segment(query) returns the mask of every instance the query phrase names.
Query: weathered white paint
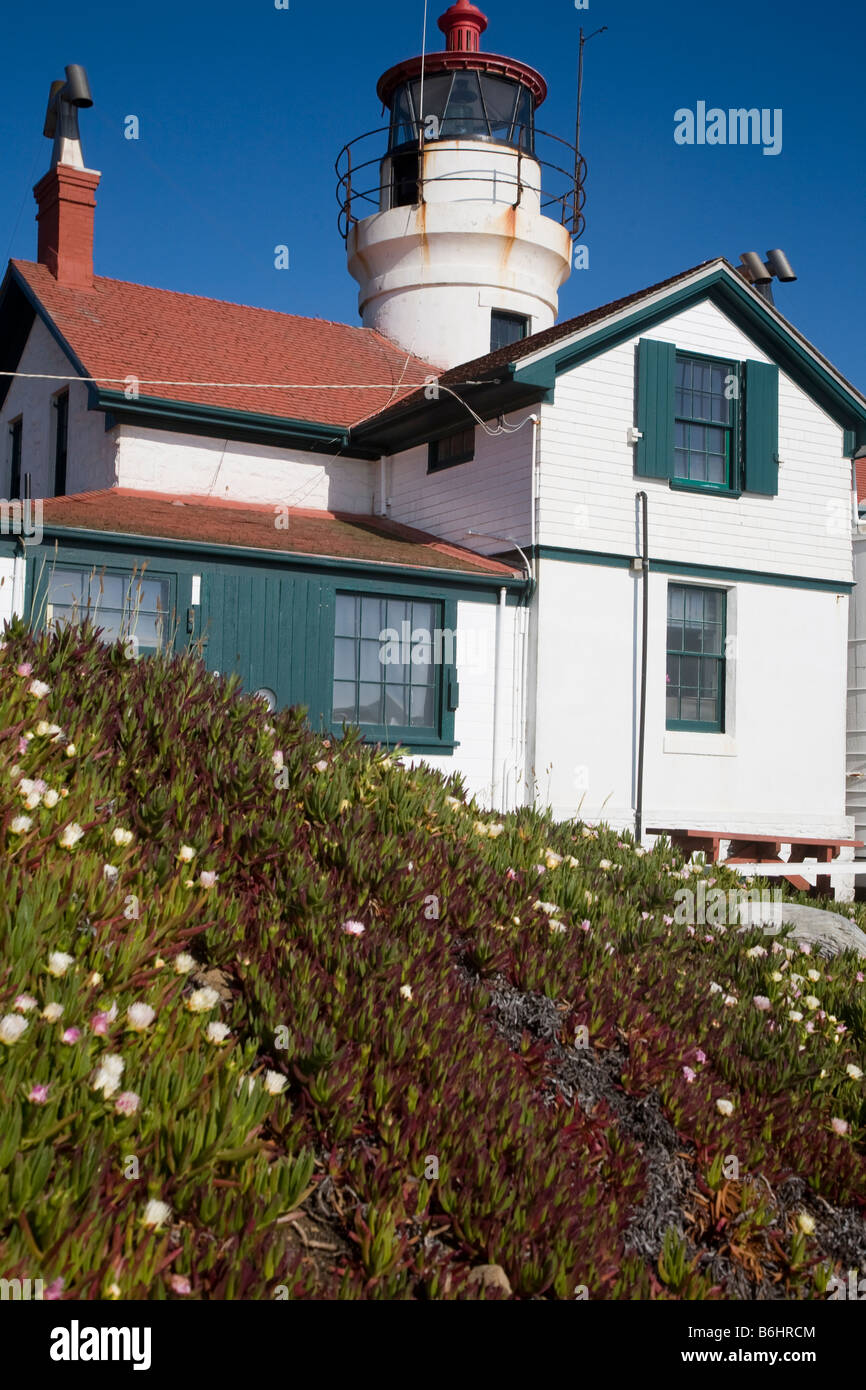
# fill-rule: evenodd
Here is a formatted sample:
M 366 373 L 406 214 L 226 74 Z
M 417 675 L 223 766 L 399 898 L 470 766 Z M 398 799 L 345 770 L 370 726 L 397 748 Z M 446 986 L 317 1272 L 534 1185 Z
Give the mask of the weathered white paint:
M 13 557 L 0 554 L 0 633 L 4 626 L 10 622 L 14 613 L 14 599 L 13 595 L 15 571 L 15 561 Z
M 209 438 L 124 424 L 118 427 L 117 478 L 119 486 L 179 495 L 199 494 L 216 498 L 295 507 L 372 514 L 377 484 L 376 463 L 235 441 Z
M 713 584 L 728 591 L 729 645 L 726 734 L 682 733 L 665 730 L 667 584 L 693 582 L 654 571 L 650 573 L 648 667 L 644 792 L 644 826 L 693 827 L 850 838 L 851 824 L 844 807 L 844 659 L 848 601 L 847 596 L 754 583 Z M 545 559 L 539 566 L 539 664 L 536 704 L 535 772 L 539 799 L 560 818 L 580 813 L 591 821 L 603 819 L 620 828 L 633 828 L 640 661 L 640 581 L 627 569 Z
M 18 417 L 22 417 L 22 474 L 31 473 L 33 499 L 54 497 L 54 446 L 52 397 L 69 386 L 69 418 L 67 464 L 67 492 L 76 493 L 112 486 L 115 481 L 115 434 L 105 431 L 104 413 L 87 411 L 87 387 L 79 380 L 41 380 L 16 377 L 12 381 L 0 414 L 0 494 L 8 499 L 11 470 L 11 455 L 8 425 Z M 17 370 L 22 373 L 43 374 L 75 379 L 78 375 L 67 357 L 39 318 L 34 321 Z
M 381 161 L 381 210 L 351 226 L 347 245 L 349 271 L 360 284 L 359 308 L 364 325 L 375 328 L 406 349 L 439 366 L 450 367 L 490 351 L 490 310 L 496 308 L 529 316 L 531 333 L 550 327 L 556 319 L 559 288 L 571 271 L 571 237 L 565 228 L 540 212 L 540 169 L 537 162 L 507 147 L 473 140 L 444 140 L 426 145 L 422 156 L 423 204 L 390 207 L 390 159 Z

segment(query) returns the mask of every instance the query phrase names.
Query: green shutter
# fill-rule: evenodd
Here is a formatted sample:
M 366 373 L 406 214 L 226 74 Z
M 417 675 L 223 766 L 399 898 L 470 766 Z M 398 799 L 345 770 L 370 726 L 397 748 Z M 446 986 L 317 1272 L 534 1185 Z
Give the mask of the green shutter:
M 778 494 L 778 414 L 779 372 L 777 366 L 749 360 L 745 362 L 746 397 L 744 487 L 746 491 L 772 496 Z
M 673 472 L 676 359 L 676 348 L 674 344 L 641 338 L 638 345 L 638 398 L 637 421 L 642 437 L 637 444 L 635 465 L 636 473 L 642 476 L 665 478 L 671 477 Z

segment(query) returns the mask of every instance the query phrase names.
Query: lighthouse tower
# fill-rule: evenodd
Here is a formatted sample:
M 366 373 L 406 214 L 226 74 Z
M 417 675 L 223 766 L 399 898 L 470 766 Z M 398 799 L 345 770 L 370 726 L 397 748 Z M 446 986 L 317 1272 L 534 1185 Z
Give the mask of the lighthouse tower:
M 386 71 L 376 89 L 391 118 L 387 130 L 351 142 L 338 160 L 341 226 L 346 238 L 349 271 L 359 284 L 359 309 L 364 324 L 438 367 L 448 368 L 553 325 L 557 313 L 558 289 L 571 272 L 571 218 L 577 199 L 567 169 L 574 151 L 558 140 L 555 166 L 539 157 L 535 114 L 548 92 L 542 75 L 520 61 L 481 51 L 480 41 L 488 19 L 470 0 L 458 0 L 437 21 L 446 38 L 446 50 L 409 59 Z M 380 146 L 368 160 L 371 138 Z

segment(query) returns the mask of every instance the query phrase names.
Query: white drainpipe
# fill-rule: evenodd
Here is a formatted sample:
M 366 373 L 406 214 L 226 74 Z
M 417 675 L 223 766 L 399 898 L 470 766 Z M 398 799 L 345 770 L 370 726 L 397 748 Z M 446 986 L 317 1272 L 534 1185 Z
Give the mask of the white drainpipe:
M 377 510 L 377 514 L 381 516 L 388 516 L 387 482 L 386 455 L 380 455 L 379 486 L 379 504 Z
M 503 658 L 507 592 L 504 587 L 499 590 L 499 603 L 497 609 L 495 637 L 495 660 L 493 726 L 492 775 L 491 793 L 492 809 L 496 811 L 502 810 L 502 786 L 501 749 L 502 741 L 501 722 L 502 690 L 504 683 Z
M 26 575 L 26 551 L 22 540 L 14 558 L 13 565 L 12 596 L 12 612 L 14 616 L 23 618 L 24 614 L 25 585 Z

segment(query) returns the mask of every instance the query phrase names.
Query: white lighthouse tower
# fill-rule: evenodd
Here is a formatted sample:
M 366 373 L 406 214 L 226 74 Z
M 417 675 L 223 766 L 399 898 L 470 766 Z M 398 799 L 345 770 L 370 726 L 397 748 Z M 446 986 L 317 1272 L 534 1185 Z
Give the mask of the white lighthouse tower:
M 363 323 L 438 367 L 449 368 L 554 324 L 560 287 L 570 273 L 572 235 L 578 202 L 570 167 L 575 151 L 559 140 L 552 160 L 541 159 L 535 114 L 548 92 L 542 75 L 520 61 L 480 51 L 480 38 L 489 21 L 470 0 L 457 0 L 437 22 L 446 36 L 446 51 L 414 57 L 386 71 L 376 89 L 391 118 L 387 131 L 374 132 L 346 145 L 338 162 L 341 227 L 346 237 L 349 272 L 360 284 L 359 307 Z M 370 139 L 380 148 L 367 160 Z

